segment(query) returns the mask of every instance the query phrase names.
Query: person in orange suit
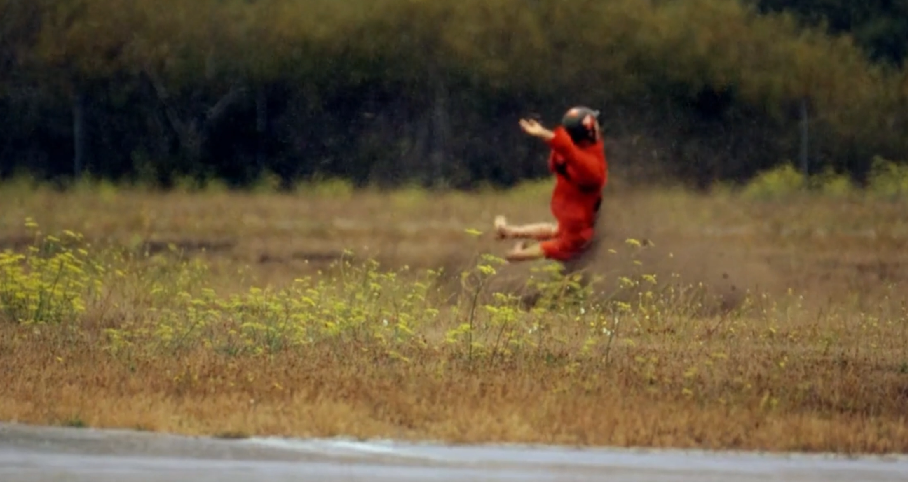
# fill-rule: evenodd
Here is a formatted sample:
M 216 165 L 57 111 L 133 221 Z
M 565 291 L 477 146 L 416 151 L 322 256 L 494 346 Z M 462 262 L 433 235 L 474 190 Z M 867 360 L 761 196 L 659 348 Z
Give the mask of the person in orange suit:
M 577 260 L 596 243 L 596 226 L 602 202 L 602 192 L 608 178 L 608 166 L 605 154 L 603 138 L 598 120 L 599 112 L 583 106 L 570 108 L 564 115 L 560 126 L 551 131 L 533 119 L 521 119 L 519 123 L 524 132 L 545 142 L 551 150 L 548 161 L 549 171 L 557 177 L 549 208 L 557 223 L 539 223 L 524 225 L 510 225 L 504 216 L 497 216 L 494 221 L 494 232 L 498 240 L 517 239 L 521 241 L 504 256 L 508 262 L 516 262 L 545 259 L 558 261 L 565 265 Z M 529 244 L 529 240 L 536 240 L 537 244 Z

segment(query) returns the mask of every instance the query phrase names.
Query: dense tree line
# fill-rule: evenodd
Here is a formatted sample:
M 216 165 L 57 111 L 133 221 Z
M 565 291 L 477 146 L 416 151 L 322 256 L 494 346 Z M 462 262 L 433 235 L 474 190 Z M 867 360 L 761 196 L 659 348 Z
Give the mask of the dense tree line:
M 545 173 L 544 152 L 517 129 L 518 116 L 539 115 L 551 125 L 569 105 L 581 103 L 601 109 L 614 171 L 641 178 L 670 174 L 703 185 L 715 179 L 743 179 L 764 168 L 797 158 L 802 147 L 802 113 L 808 113 L 810 170 L 830 167 L 862 176 L 874 155 L 900 159 L 906 147 L 908 83 L 903 72 L 892 65 L 874 62 L 848 37 L 831 37 L 821 28 L 806 28 L 790 14 L 765 13 L 734 0 L 223 0 L 0 0 L 0 176 L 25 169 L 44 178 L 87 172 L 115 179 L 153 179 L 167 184 L 174 176 L 220 177 L 241 185 L 268 171 L 288 180 L 317 175 L 342 176 L 360 183 L 420 182 L 464 187 L 480 182 L 506 184 Z
M 751 0 L 764 12 L 792 12 L 803 25 L 822 28 L 833 34 L 850 34 L 855 40 L 856 44 L 866 51 L 872 60 L 902 66 L 908 51 L 908 0 L 868 0 L 860 1 L 838 0 Z

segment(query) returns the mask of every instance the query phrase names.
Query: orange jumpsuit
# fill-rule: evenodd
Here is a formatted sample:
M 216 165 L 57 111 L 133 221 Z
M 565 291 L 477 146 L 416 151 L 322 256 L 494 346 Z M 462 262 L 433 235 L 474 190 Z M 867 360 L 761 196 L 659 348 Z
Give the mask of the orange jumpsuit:
M 540 243 L 546 258 L 561 261 L 568 261 L 582 252 L 593 238 L 595 224 L 602 200 L 602 191 L 608 178 L 607 163 L 602 140 L 592 145 L 581 147 L 576 146 L 562 126 L 554 130 L 555 136 L 548 143 L 551 149 L 549 160 L 549 170 L 556 175 L 556 184 L 552 196 L 550 208 L 559 225 L 555 238 Z

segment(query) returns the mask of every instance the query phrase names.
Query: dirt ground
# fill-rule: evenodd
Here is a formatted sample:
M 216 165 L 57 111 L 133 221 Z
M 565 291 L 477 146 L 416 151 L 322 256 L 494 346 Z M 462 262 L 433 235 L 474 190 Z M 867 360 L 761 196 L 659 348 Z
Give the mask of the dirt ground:
M 378 345 L 325 345 L 266 357 L 224 357 L 202 347 L 176 357 L 152 356 L 125 362 L 110 358 L 99 342 L 103 336 L 88 319 L 77 332 L 2 324 L 0 355 L 4 365 L 21 367 L 0 376 L 0 384 L 11 388 L 0 399 L 0 418 L 33 422 L 130 427 L 178 432 L 424 438 L 472 442 L 505 441 L 586 444 L 886 452 L 908 450 L 908 428 L 903 409 L 908 392 L 906 342 L 908 335 L 908 223 L 902 202 L 805 196 L 757 201 L 723 194 L 698 195 L 677 191 L 634 191 L 614 189 L 605 199 L 603 246 L 588 268 L 605 278 L 604 295 L 625 275 L 654 274 L 661 285 L 701 286 L 708 294 L 696 316 L 660 331 L 624 332 L 607 365 L 601 359 L 537 351 L 479 368 L 462 365 L 463 353 L 445 346 L 409 351 L 410 364 L 395 363 Z M 31 241 L 24 219 L 31 216 L 44 232 L 77 231 L 96 244 L 157 252 L 173 249 L 207 261 L 212 270 L 208 279 L 222 292 L 242 291 L 251 286 L 286 286 L 297 278 L 325 270 L 348 249 L 355 259 L 376 259 L 389 268 L 444 269 L 455 291 L 459 272 L 474 266 L 483 253 L 503 254 L 508 246 L 491 239 L 493 216 L 504 213 L 515 223 L 549 220 L 547 185 L 504 193 L 430 195 L 418 190 L 389 193 L 305 192 L 289 195 L 221 193 L 161 194 L 113 190 L 63 194 L 50 191 L 0 190 L 0 248 L 22 248 Z M 535 264 L 504 266 L 492 281 L 496 288 L 518 286 Z M 749 299 L 798 309 L 775 308 L 754 319 L 731 314 Z M 144 316 L 134 309 L 113 320 Z
M 156 252 L 175 246 L 186 255 L 201 256 L 227 272 L 246 265 L 260 285 L 283 285 L 301 275 L 325 268 L 349 250 L 356 259 L 374 258 L 388 268 L 445 269 L 454 279 L 460 271 L 471 268 L 482 253 L 502 255 L 509 246 L 493 240 L 489 230 L 495 214 L 505 214 L 512 223 L 551 221 L 546 183 L 516 192 L 472 195 L 459 193 L 433 195 L 417 190 L 390 193 L 304 192 L 293 195 L 211 194 L 152 194 L 130 191 L 69 194 L 15 190 L 0 193 L 5 215 L 0 222 L 0 248 L 25 246 L 32 239 L 22 222 L 29 215 L 46 231 L 72 229 L 97 242 Z M 747 292 L 803 296 L 803 304 L 818 310 L 845 303 L 859 309 L 904 301 L 908 276 L 908 223 L 902 213 L 904 202 L 866 199 L 842 199 L 806 196 L 773 200 L 750 200 L 727 195 L 695 195 L 679 191 L 634 191 L 617 189 L 608 192 L 600 224 L 601 249 L 584 264 L 589 272 L 615 283 L 621 275 L 636 273 L 656 274 L 660 282 L 700 285 L 709 296 L 709 309 L 721 311 L 737 307 Z M 497 287 L 521 284 L 534 264 L 506 266 L 495 281 Z M 636 249 L 625 242 L 630 239 L 641 241 L 645 249 Z M 484 232 L 478 237 L 464 233 L 468 228 Z

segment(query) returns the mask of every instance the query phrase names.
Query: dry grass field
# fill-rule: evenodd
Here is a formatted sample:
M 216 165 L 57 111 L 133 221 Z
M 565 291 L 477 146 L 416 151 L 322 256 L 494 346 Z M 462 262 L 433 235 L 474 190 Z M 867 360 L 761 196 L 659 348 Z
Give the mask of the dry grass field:
M 643 191 L 611 188 L 605 210 L 607 248 L 590 265 L 595 277 L 589 286 L 560 279 L 545 262 L 508 266 L 495 259 L 507 249 L 488 234 L 494 215 L 504 213 L 514 222 L 548 220 L 548 183 L 502 192 L 429 194 L 421 191 L 352 192 L 340 184 L 324 184 L 290 194 L 221 191 L 160 193 L 98 185 L 62 192 L 19 184 L 0 186 L 0 364 L 0 419 L 32 423 L 134 428 L 194 434 L 387 437 L 465 442 L 529 442 L 565 444 L 861 452 L 908 452 L 908 221 L 906 201 L 854 195 L 785 195 L 761 199 L 728 193 L 699 195 L 673 190 Z

